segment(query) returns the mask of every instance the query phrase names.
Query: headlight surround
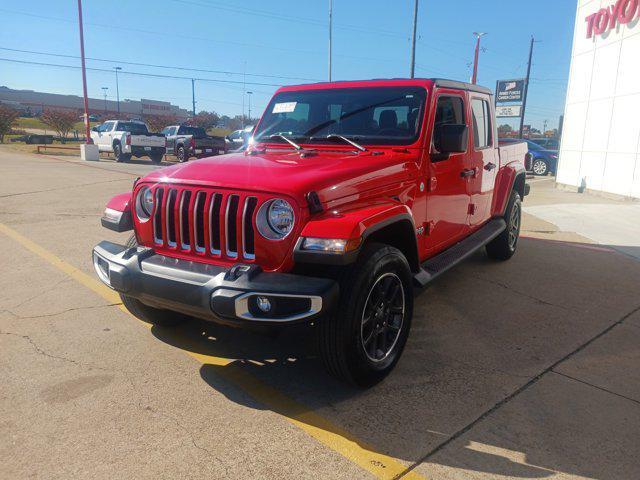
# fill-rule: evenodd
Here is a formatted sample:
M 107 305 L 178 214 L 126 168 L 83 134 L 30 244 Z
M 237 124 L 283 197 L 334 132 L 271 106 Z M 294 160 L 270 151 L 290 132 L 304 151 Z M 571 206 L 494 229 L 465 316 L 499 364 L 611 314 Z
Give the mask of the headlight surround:
M 140 221 L 147 221 L 150 217 L 153 211 L 154 202 L 153 193 L 150 188 L 145 186 L 140 189 L 136 197 L 135 207 L 137 215 Z
M 290 234 L 293 229 L 295 222 L 295 215 L 293 207 L 285 199 L 273 199 L 264 203 L 259 210 L 256 219 L 256 225 L 259 232 L 263 237 L 272 240 L 279 240 L 284 238 Z

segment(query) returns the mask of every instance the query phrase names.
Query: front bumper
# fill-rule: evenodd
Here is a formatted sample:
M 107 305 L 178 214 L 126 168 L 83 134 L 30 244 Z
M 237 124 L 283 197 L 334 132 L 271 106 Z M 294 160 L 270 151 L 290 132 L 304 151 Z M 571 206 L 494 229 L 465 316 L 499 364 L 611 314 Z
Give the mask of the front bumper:
M 214 322 L 237 326 L 262 324 L 269 325 L 279 325 L 312 320 L 332 309 L 338 298 L 338 286 L 334 280 L 282 273 L 263 272 L 257 265 L 237 264 L 229 268 L 172 258 L 156 254 L 152 248 L 136 247 L 130 248 L 104 240 L 93 249 L 93 263 L 99 278 L 109 287 L 125 295 L 136 298 L 148 306 L 176 311 Z M 259 307 L 265 305 L 264 298 L 271 307 L 266 313 Z

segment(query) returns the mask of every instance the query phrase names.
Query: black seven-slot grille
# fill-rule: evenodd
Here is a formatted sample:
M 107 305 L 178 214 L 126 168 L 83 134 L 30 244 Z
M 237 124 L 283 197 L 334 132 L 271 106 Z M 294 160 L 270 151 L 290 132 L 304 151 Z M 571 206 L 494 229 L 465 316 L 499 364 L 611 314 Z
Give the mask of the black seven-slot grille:
M 156 186 L 153 192 L 154 197 L 153 228 L 154 243 L 156 246 L 218 258 L 239 259 L 250 261 L 255 260 L 254 231 L 253 217 L 258 203 L 257 197 L 238 193 L 191 188 L 162 186 Z

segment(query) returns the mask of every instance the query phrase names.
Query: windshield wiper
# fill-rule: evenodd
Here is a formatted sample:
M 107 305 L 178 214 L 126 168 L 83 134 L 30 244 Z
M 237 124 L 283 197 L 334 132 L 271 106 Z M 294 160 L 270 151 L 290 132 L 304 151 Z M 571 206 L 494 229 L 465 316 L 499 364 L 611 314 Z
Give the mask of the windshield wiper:
M 367 148 L 348 138 L 344 136 L 337 134 L 328 134 L 326 137 L 327 139 L 336 138 L 341 140 L 353 146 L 360 151 L 363 152 L 367 151 Z
M 284 140 L 288 143 L 294 148 L 298 151 L 304 150 L 303 149 L 303 147 L 299 145 L 284 135 L 282 134 L 274 134 L 269 137 L 271 139 L 275 138 L 279 138 Z

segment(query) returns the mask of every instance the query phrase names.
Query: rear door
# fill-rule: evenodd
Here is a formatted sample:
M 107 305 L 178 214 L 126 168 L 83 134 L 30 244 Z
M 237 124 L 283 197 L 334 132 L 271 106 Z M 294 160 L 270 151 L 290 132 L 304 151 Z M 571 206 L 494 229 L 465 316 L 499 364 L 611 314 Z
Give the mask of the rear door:
M 108 150 L 111 145 L 111 138 L 110 133 L 112 130 L 115 122 L 111 121 L 107 121 L 100 126 L 97 138 L 95 143 L 97 144 L 100 150 Z
M 496 177 L 499 161 L 498 147 L 493 119 L 492 103 L 489 96 L 472 93 L 470 104 L 472 142 L 470 143 L 472 151 L 470 155 L 471 159 L 471 167 L 474 173 L 467 178 L 468 184 L 468 192 L 470 196 L 469 215 L 469 223 L 472 229 L 488 220 L 490 215 Z
M 445 124 L 462 124 L 469 125 L 468 120 L 467 98 L 465 92 L 441 89 L 437 91 L 434 103 L 435 107 L 431 145 L 428 181 L 427 216 L 429 226 L 427 252 L 430 255 L 439 251 L 456 242 L 468 232 L 468 215 L 469 197 L 467 179 L 462 176 L 462 172 L 469 168 L 469 145 L 467 152 L 444 155 L 439 152 L 437 138 L 439 129 Z

